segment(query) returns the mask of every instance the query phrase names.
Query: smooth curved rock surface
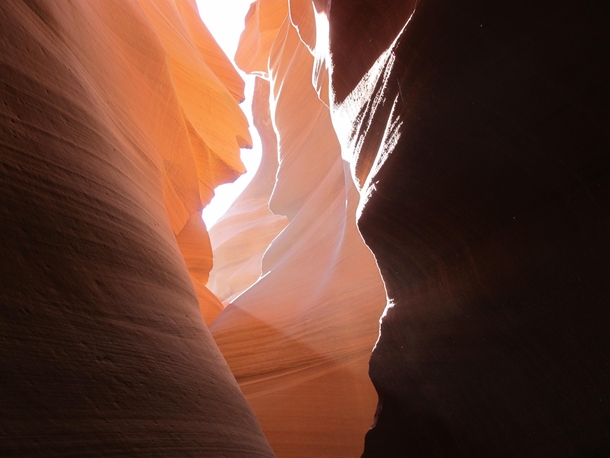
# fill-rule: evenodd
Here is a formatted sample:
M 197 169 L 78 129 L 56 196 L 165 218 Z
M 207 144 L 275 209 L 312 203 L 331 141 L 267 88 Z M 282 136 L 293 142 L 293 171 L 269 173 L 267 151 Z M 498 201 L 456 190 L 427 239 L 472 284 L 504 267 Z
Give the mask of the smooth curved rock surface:
M 380 396 L 376 424 L 367 435 L 364 457 L 544 457 L 607 456 L 610 452 L 610 341 L 607 330 L 610 289 L 610 218 L 608 66 L 603 63 L 610 52 L 608 34 L 610 22 L 606 9 L 594 2 L 519 2 L 491 3 L 477 0 L 455 3 L 434 0 L 419 2 L 411 19 L 407 2 L 374 2 L 383 11 L 368 22 L 384 26 L 362 30 L 360 24 L 373 3 L 332 0 L 330 13 L 333 116 L 362 194 L 359 228 L 377 258 L 391 302 L 382 321 L 381 335 L 372 357 L 370 375 Z M 354 42 L 366 60 L 367 66 L 354 57 Z M 388 43 L 387 30 L 395 31 L 396 41 Z
M 252 105 L 253 121 L 261 139 L 262 155 L 259 167 L 252 180 L 227 211 L 210 230 L 210 238 L 213 250 L 214 267 L 211 271 L 207 287 L 226 305 L 258 280 L 262 273 L 262 257 L 270 243 L 288 225 L 288 220 L 285 216 L 272 213 L 269 208 L 269 200 L 274 187 L 278 164 L 277 138 L 272 123 L 269 105 L 270 88 L 268 81 L 256 77 Z
M 269 54 L 278 32 L 288 13 L 288 0 L 264 0 L 262 1 L 254 1 L 251 5 L 245 19 L 246 26 L 240 39 L 240 43 L 235 56 L 235 62 L 244 72 L 263 76 L 268 75 L 269 70 L 268 66 Z
M 275 453 L 280 457 L 354 457 L 362 454 L 364 434 L 370 426 L 375 410 L 376 396 L 368 376 L 368 360 L 378 334 L 378 320 L 385 303 L 385 292 L 374 260 L 356 228 L 355 214 L 358 197 L 332 126 L 329 109 L 320 99 L 312 83 L 314 59 L 286 12 L 283 18 L 274 15 L 262 31 L 256 11 L 264 11 L 266 6 L 263 0 L 251 8 L 236 56 L 243 58 L 254 55 L 246 51 L 263 42 L 274 42 L 270 49 L 256 48 L 259 56 L 269 56 L 264 68 L 236 59 L 247 70 L 262 73 L 271 82 L 271 115 L 278 138 L 279 168 L 269 207 L 276 214 L 285 216 L 291 221 L 265 252 L 262 263 L 262 278 L 227 306 L 210 327 L 214 337 L 252 407 Z M 273 41 L 266 34 L 270 30 L 277 31 Z
M 0 261 L 1 284 L 0 357 L 0 456 L 177 456 L 270 457 L 274 456 L 241 392 L 203 322 L 200 311 L 220 306 L 203 293 L 211 254 L 198 214 L 216 185 L 236 177 L 242 170 L 238 147 L 249 142 L 247 123 L 237 104 L 242 86 L 196 16 L 193 1 L 147 1 L 59 2 L 55 1 L 0 1 L 0 219 L 2 238 Z

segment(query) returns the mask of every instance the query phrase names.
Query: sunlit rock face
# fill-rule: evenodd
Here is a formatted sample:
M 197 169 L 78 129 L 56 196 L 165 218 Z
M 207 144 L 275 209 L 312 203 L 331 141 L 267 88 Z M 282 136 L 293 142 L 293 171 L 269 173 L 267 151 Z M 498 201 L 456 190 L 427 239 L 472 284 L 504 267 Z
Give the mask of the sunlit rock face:
M 377 259 L 393 306 L 387 308 L 369 371 L 380 397 L 376 424 L 367 435 L 364 457 L 545 457 L 606 456 L 610 454 L 610 340 L 608 336 L 610 285 L 610 217 L 608 74 L 609 18 L 601 4 L 564 2 L 447 2 L 435 1 L 410 2 L 333 0 L 329 11 L 332 114 L 363 197 L 358 226 Z
M 355 217 L 358 195 L 346 163 L 342 160 L 340 146 L 332 126 L 329 109 L 319 97 L 312 83 L 314 58 L 288 15 L 288 2 L 261 1 L 252 5 L 235 59 L 240 67 L 269 79 L 271 88 L 271 116 L 277 135 L 279 166 L 269 206 L 273 214 L 286 216 L 289 223 L 263 254 L 261 279 L 230 303 L 212 324 L 211 331 L 257 417 L 275 453 L 280 457 L 358 457 L 362 453 L 365 435 L 373 419 L 377 397 L 368 375 L 368 361 L 378 334 L 378 321 L 385 303 L 385 293 L 374 259 L 357 230 Z
M 214 254 L 214 267 L 211 271 L 208 286 L 217 297 L 227 304 L 256 281 L 262 275 L 262 257 L 268 246 L 279 233 L 286 227 L 288 220 L 285 216 L 273 214 L 269 208 L 269 200 L 274 187 L 278 165 L 277 138 L 272 124 L 269 106 L 269 82 L 260 78 L 256 78 L 252 104 L 252 109 L 254 124 L 261 138 L 262 154 L 260 166 L 252 180 L 227 211 L 209 231 Z
M 201 23 L 192 1 L 104 1 L 100 2 L 0 1 L 1 84 L 0 123 L 0 215 L 2 238 L 0 259 L 2 319 L 0 323 L 0 456 L 152 456 L 269 457 L 274 456 L 200 315 L 211 320 L 223 305 L 204 288 L 211 262 L 210 245 L 198 214 L 217 184 L 236 178 L 243 170 L 238 148 L 249 143 L 247 123 L 235 101 L 243 98 L 243 83 Z

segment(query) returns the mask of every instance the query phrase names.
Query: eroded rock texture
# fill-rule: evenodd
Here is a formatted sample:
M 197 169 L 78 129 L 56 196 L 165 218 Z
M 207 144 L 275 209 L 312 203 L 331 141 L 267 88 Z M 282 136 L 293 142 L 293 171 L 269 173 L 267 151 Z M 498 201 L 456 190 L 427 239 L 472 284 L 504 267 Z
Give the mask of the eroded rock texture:
M 223 307 L 205 287 L 212 254 L 198 213 L 217 184 L 233 179 L 243 171 L 238 148 L 249 143 L 246 121 L 235 102 L 243 97 L 243 83 L 200 21 L 193 2 L 179 0 L 63 2 L 57 1 L 0 1 L 1 85 L 0 124 L 1 318 L 0 327 L 0 456 L 175 456 L 272 457 L 272 453 L 252 413 L 202 320 L 200 310 L 209 319 Z
M 250 286 L 262 275 L 262 257 L 268 246 L 279 233 L 286 227 L 288 220 L 285 216 L 273 214 L 269 208 L 269 200 L 274 187 L 278 165 L 277 139 L 272 123 L 269 106 L 269 82 L 260 78 L 256 78 L 252 106 L 253 120 L 262 142 L 262 154 L 260 166 L 252 180 L 227 211 L 209 231 L 214 254 L 214 267 L 211 271 L 208 286 L 213 293 L 226 304 L 230 303 L 233 299 Z
M 356 227 L 355 214 L 358 196 L 332 126 L 329 109 L 319 97 L 312 83 L 314 56 L 302 40 L 288 13 L 288 2 L 262 0 L 251 7 L 236 58 L 238 65 L 250 72 L 262 75 L 271 82 L 271 115 L 277 135 L 279 158 L 277 178 L 269 204 L 271 211 L 288 219 L 288 225 L 267 249 L 262 260 L 262 278 L 227 306 L 211 326 L 212 333 L 255 413 L 274 451 L 281 457 L 340 457 L 359 456 L 362 452 L 364 435 L 370 426 L 375 409 L 376 395 L 368 377 L 368 361 L 378 333 L 378 319 L 385 303 L 385 292 L 372 255 L 364 244 Z
M 365 457 L 470 457 L 474 456 L 541 457 L 607 456 L 610 452 L 610 341 L 608 337 L 610 200 L 608 119 L 608 14 L 597 2 L 449 2 L 433 0 L 417 2 L 333 0 L 329 12 L 333 110 L 364 199 L 358 226 L 378 261 L 393 307 L 388 307 L 381 328 L 381 338 L 372 356 L 370 372 L 380 398 L 376 424 L 366 437 Z

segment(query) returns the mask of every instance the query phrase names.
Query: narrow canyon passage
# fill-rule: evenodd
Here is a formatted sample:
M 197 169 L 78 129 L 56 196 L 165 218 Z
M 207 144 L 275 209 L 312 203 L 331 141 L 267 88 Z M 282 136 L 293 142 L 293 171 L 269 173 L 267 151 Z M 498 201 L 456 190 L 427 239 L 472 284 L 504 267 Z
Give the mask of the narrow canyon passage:
M 249 185 L 209 232 L 200 216 L 217 188 L 246 172 L 239 151 L 252 145 L 247 119 L 238 105 L 244 100 L 244 81 L 200 17 L 195 0 L 7 0 L 0 3 L 0 310 L 0 456 L 243 457 L 311 458 L 498 457 L 598 457 L 610 455 L 610 339 L 608 335 L 610 288 L 609 71 L 610 17 L 597 2 L 515 2 L 500 4 L 470 0 L 455 5 L 443 0 L 256 0 L 249 6 L 234 62 L 243 73 L 256 76 L 251 112 L 263 146 L 261 165 Z

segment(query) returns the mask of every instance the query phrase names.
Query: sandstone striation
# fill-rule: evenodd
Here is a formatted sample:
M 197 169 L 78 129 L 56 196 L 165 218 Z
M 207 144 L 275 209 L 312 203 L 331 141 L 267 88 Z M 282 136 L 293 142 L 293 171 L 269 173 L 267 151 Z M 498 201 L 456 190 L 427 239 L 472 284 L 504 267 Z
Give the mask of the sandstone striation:
M 0 456 L 160 456 L 373 458 L 434 457 L 593 457 L 610 455 L 610 341 L 607 330 L 610 289 L 609 71 L 610 17 L 600 3 L 559 1 L 493 3 L 477 0 L 454 3 L 437 0 L 255 0 L 248 13 L 235 61 L 244 71 L 257 76 L 253 115 L 265 149 L 261 167 L 247 189 L 209 235 L 199 215 L 217 187 L 244 173 L 238 150 L 251 144 L 246 119 L 236 104 L 244 99 L 244 83 L 198 17 L 194 0 L 108 0 L 100 1 L 0 0 L 0 399 Z
M 588 1 L 575 8 L 571 1 L 498 4 L 475 0 L 453 4 L 435 0 L 418 2 L 333 0 L 329 13 L 331 86 L 333 118 L 362 195 L 358 226 L 379 263 L 390 300 L 382 321 L 380 338 L 372 356 L 370 373 L 380 398 L 374 427 L 367 435 L 364 457 L 543 457 L 605 456 L 610 453 L 610 406 L 607 395 L 610 384 L 610 340 L 608 334 L 610 200 L 608 119 L 608 66 L 601 63 L 609 53 L 609 16 L 601 6 Z
M 285 216 L 273 214 L 269 208 L 269 200 L 274 187 L 278 164 L 277 139 L 272 123 L 269 106 L 269 82 L 260 78 L 256 78 L 252 104 L 253 121 L 261 139 L 262 147 L 262 155 L 260 165 L 252 180 L 227 211 L 210 230 L 210 238 L 214 255 L 214 267 L 210 272 L 208 287 L 226 305 L 255 282 L 262 274 L 262 257 L 267 248 L 276 236 L 286 227 L 288 220 Z
M 200 312 L 210 321 L 223 305 L 205 288 L 212 252 L 199 213 L 217 185 L 235 178 L 243 171 L 238 148 L 250 144 L 247 123 L 236 102 L 243 98 L 243 83 L 198 18 L 195 3 L 187 0 L 70 2 L 0 1 L 0 196 L 1 247 L 0 394 L 0 456 L 184 456 L 269 457 L 274 456 L 240 390 L 207 330 Z
M 289 4 L 264 0 L 252 4 L 236 57 L 238 65 L 269 80 L 271 88 L 271 116 L 278 141 L 279 167 L 269 206 L 272 212 L 286 217 L 289 223 L 265 251 L 262 261 L 262 276 L 256 283 L 231 302 L 212 324 L 210 329 L 276 454 L 281 457 L 340 457 L 359 456 L 362 452 L 364 435 L 373 420 L 376 396 L 368 376 L 368 361 L 378 333 L 378 320 L 385 302 L 385 294 L 374 259 L 362 240 L 356 226 L 355 215 L 358 197 L 332 126 L 329 109 L 319 97 L 312 83 L 314 57 L 289 16 Z M 265 17 L 264 11 L 274 12 Z

